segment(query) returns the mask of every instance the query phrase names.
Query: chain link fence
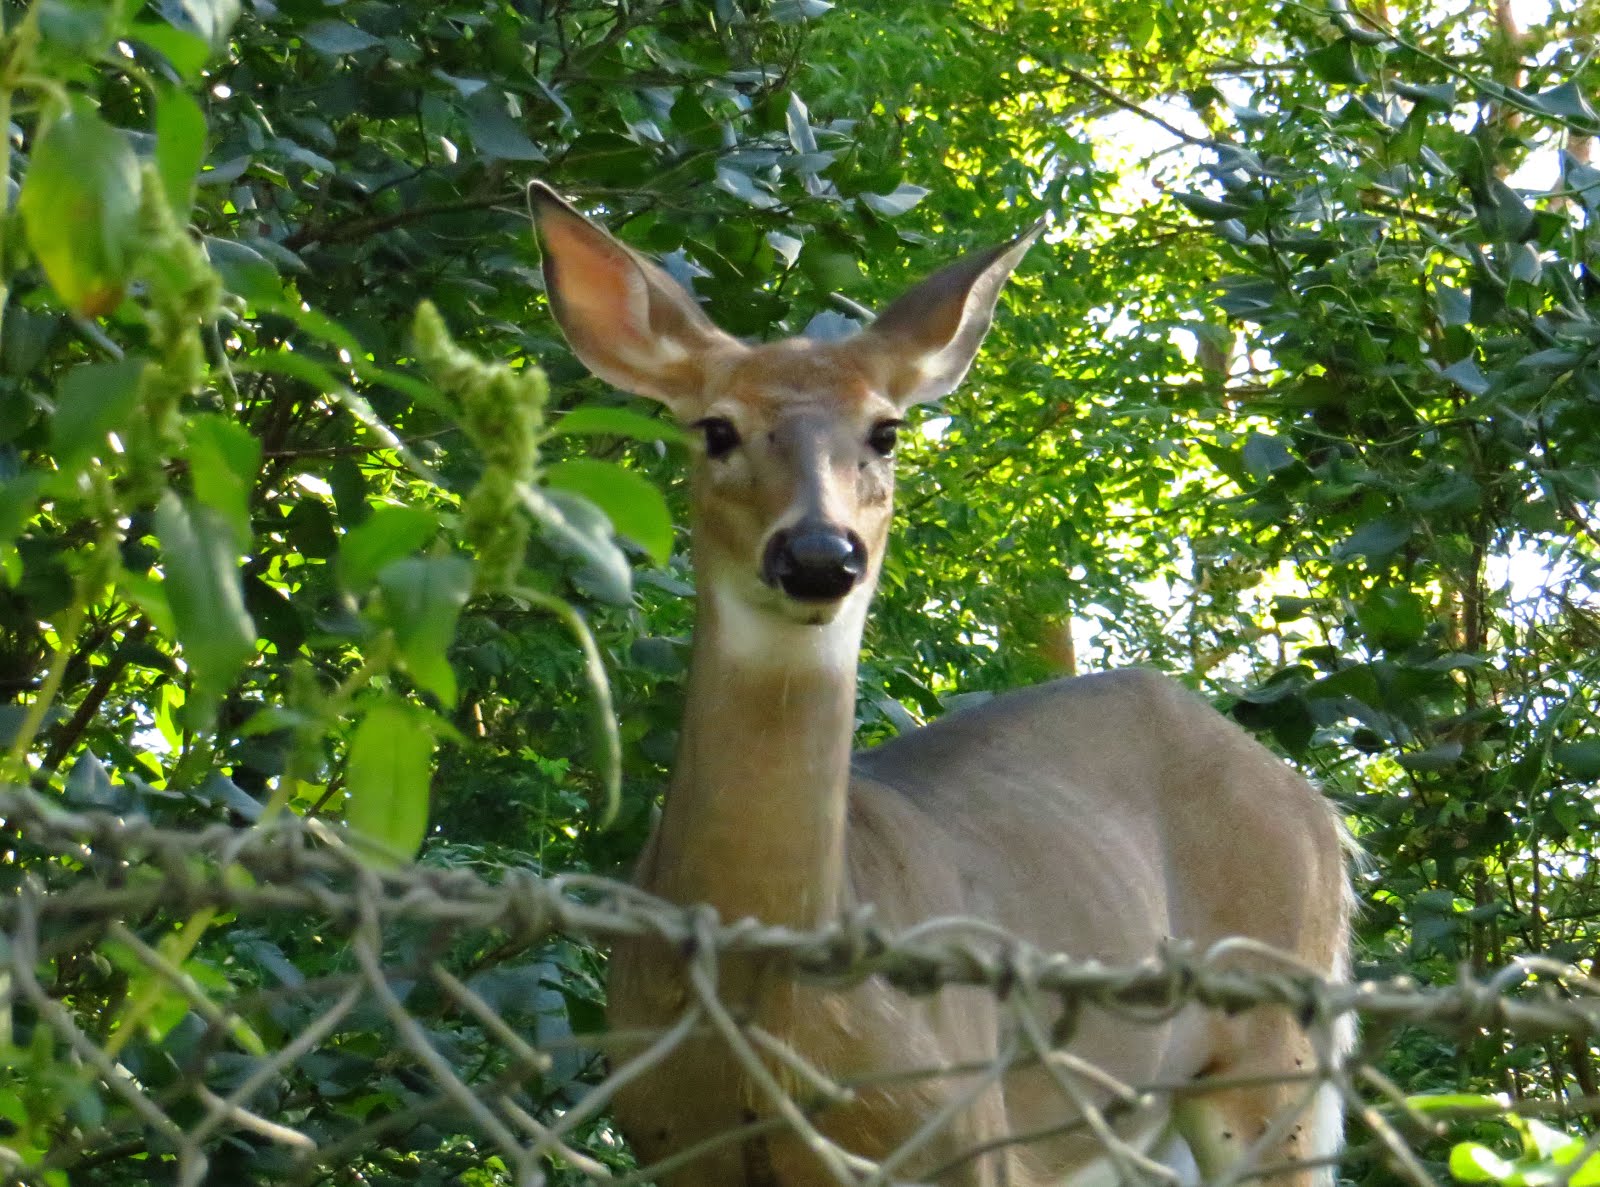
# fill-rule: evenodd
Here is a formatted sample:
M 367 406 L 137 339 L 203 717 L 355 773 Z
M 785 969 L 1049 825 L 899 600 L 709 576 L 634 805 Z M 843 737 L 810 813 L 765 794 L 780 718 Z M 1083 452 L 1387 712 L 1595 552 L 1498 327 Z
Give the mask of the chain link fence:
M 470 1184 L 646 1184 L 724 1148 L 784 1131 L 804 1142 L 840 1184 L 890 1184 L 947 1117 L 932 1114 L 902 1148 L 872 1161 L 826 1137 L 826 1113 L 865 1085 L 834 1080 L 740 1018 L 716 994 L 718 957 L 748 954 L 805 981 L 842 986 L 879 976 L 910 995 L 975 985 L 1001 996 L 1017 1038 L 991 1066 L 898 1071 L 989 1084 L 1025 1065 L 1041 1065 L 1058 1084 L 1071 1119 L 1049 1132 L 1011 1134 L 917 1178 L 942 1182 L 997 1145 L 1082 1132 L 1096 1138 L 1120 1180 L 1158 1182 L 1167 1172 L 1119 1135 L 1118 1118 L 1160 1094 L 1189 1095 L 1239 1086 L 1228 1082 L 1119 1084 L 1066 1049 L 1071 1020 L 1090 1007 L 1131 1018 L 1164 1019 L 1189 1003 L 1224 1012 L 1287 1006 L 1323 1053 L 1336 1051 L 1341 1019 L 1360 1018 L 1365 1039 L 1353 1057 L 1301 1070 L 1308 1099 L 1325 1085 L 1346 1102 L 1346 1173 L 1394 1175 L 1419 1186 L 1441 1180 L 1441 1120 L 1507 1112 L 1584 1115 L 1599 1102 L 1439 1097 L 1426 1112 L 1373 1066 L 1400 1027 L 1424 1027 L 1459 1039 L 1493 1031 L 1591 1041 L 1600 1027 L 1596 985 L 1563 966 L 1525 961 L 1485 982 L 1429 988 L 1403 983 L 1331 984 L 1237 941 L 1200 952 L 1175 944 L 1135 967 L 1116 968 L 1041 951 L 971 920 L 945 920 L 889 935 L 864 912 L 816 934 L 719 921 L 708 911 L 670 906 L 610 880 L 413 867 L 385 870 L 364 861 L 341 832 L 291 819 L 250 829 L 165 830 L 139 818 L 65 813 L 30 792 L 0 794 L 10 892 L 0 904 L 0 1175 L 27 1184 L 432 1182 Z M 689 1042 L 720 1041 L 765 1096 L 741 1126 L 640 1168 L 606 1118 L 617 1089 Z M 622 937 L 654 936 L 681 954 L 689 993 L 682 1017 L 660 1034 L 605 1030 L 596 950 Z M 1549 1181 L 1573 1178 L 1592 1151 L 1581 1142 Z M 1282 1173 L 1258 1160 L 1233 1168 L 1230 1183 Z

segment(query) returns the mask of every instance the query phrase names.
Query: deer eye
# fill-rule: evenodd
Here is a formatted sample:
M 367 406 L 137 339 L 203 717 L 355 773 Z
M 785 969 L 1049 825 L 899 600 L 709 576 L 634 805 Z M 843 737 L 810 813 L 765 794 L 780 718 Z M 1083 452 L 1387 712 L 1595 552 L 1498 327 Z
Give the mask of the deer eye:
M 886 457 L 891 455 L 897 444 L 899 428 L 903 422 L 896 420 L 885 420 L 874 425 L 867 436 L 868 445 L 880 455 Z
M 736 428 L 730 420 L 720 417 L 708 417 L 697 421 L 691 426 L 702 432 L 708 456 L 715 461 L 725 457 L 741 443 L 741 438 Z

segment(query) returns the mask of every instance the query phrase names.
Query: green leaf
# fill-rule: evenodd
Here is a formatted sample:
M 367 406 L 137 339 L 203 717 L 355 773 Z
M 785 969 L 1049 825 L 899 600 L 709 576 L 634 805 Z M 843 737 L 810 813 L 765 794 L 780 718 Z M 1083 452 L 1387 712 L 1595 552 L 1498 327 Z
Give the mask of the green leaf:
M 632 590 L 632 572 L 626 557 L 614 542 L 611 522 L 601 510 L 582 497 L 565 491 L 521 486 L 519 491 L 524 507 L 540 525 L 545 538 L 559 555 L 579 559 L 584 567 L 574 578 L 596 597 L 618 605 L 628 605 Z
M 510 117 L 499 94 L 485 91 L 467 103 L 467 130 L 476 149 L 484 158 L 517 161 L 542 161 L 546 159 L 545 154 Z
M 87 100 L 79 98 L 52 120 L 37 139 L 18 200 L 28 242 L 55 291 L 72 311 L 89 317 L 107 314 L 119 304 L 137 251 L 140 180 L 136 158 L 125 136 L 105 122 Z
M 244 580 L 244 594 L 246 607 L 257 626 L 259 636 L 272 644 L 281 656 L 295 652 L 305 643 L 306 627 L 295 601 L 282 589 L 247 571 Z
M 930 191 L 923 187 L 907 183 L 901 183 L 895 190 L 887 194 L 863 193 L 858 197 L 860 201 L 882 216 L 892 218 L 908 212 L 921 202 Z
M 70 806 L 81 809 L 114 810 L 124 806 L 126 788 L 119 795 L 119 789 L 113 786 L 109 773 L 94 752 L 86 750 L 76 760 L 65 783 L 64 798 Z
M 455 636 L 458 616 L 473 588 L 473 564 L 464 557 L 409 557 L 385 565 L 377 577 L 388 619 L 406 667 L 419 686 L 439 698 L 445 705 L 454 706 L 457 695 L 456 680 L 445 652 Z
M 235 545 L 240 552 L 248 551 L 252 537 L 249 507 L 261 458 L 261 447 L 249 431 L 237 422 L 217 414 L 198 414 L 189 420 L 185 452 L 198 502 L 215 510 L 234 533 Z
M 798 256 L 798 269 L 818 288 L 824 290 L 839 290 L 851 288 L 859 281 L 861 273 L 857 259 L 852 253 L 830 245 L 820 236 L 813 236 L 805 242 Z
M 554 464 L 546 469 L 545 476 L 550 486 L 580 495 L 598 507 L 607 515 L 618 534 L 630 538 L 642 547 L 656 564 L 665 564 L 672 552 L 673 528 L 671 513 L 661 492 L 643 476 L 612 463 L 589 459 L 574 459 Z
M 1441 376 L 1450 380 L 1469 394 L 1480 395 L 1489 390 L 1489 382 L 1478 367 L 1475 361 L 1469 357 L 1462 359 L 1441 371 Z
M 322 20 L 314 23 L 305 28 L 300 35 L 305 42 L 320 53 L 332 57 L 357 53 L 381 44 L 380 39 L 349 23 L 333 20 Z
M 1412 84 L 1399 80 L 1390 80 L 1389 84 L 1394 92 L 1414 102 L 1419 107 L 1441 111 L 1452 111 L 1456 101 L 1456 92 L 1454 84 L 1449 82 L 1427 85 Z
M 196 184 L 206 150 L 206 121 L 197 102 L 186 92 L 176 87 L 163 86 L 158 93 L 156 120 L 156 165 L 173 215 L 180 224 L 186 224 L 193 204 Z
M 1600 123 L 1600 117 L 1595 112 L 1582 88 L 1572 79 L 1551 89 L 1529 97 L 1533 105 L 1546 114 L 1591 126 Z
M 193 677 L 194 720 L 197 727 L 214 719 L 217 704 L 246 662 L 255 654 L 256 629 L 244 603 L 233 530 L 220 513 L 206 505 L 190 507 L 168 490 L 157 508 L 155 522 L 165 579 L 162 584 L 173 618 L 175 631 Z
M 1449 1159 L 1449 1170 L 1458 1181 L 1470 1183 L 1493 1182 L 1508 1182 L 1516 1175 L 1515 1164 L 1477 1142 L 1463 1142 L 1452 1147 Z
M 1458 741 L 1447 741 L 1430 746 L 1421 750 L 1401 753 L 1397 757 L 1398 763 L 1407 770 L 1422 772 L 1432 772 L 1450 769 L 1459 763 L 1463 755 L 1463 744 Z
M 283 294 L 282 283 L 274 264 L 259 252 L 243 243 L 207 236 L 203 240 L 208 257 L 220 276 L 226 290 L 260 307 L 281 301 Z
M 1600 170 L 1563 151 L 1562 158 L 1563 182 L 1591 214 L 1600 211 Z
M 220 49 L 225 45 L 229 34 L 240 13 L 240 0 L 181 0 L 181 8 L 201 38 L 214 49 Z
M 1186 193 L 1173 193 L 1174 199 L 1200 217 L 1212 220 L 1232 219 L 1249 212 L 1249 207 L 1233 202 L 1215 200 L 1202 194 Z
M 351 740 L 347 754 L 345 822 L 356 832 L 406 861 L 414 858 L 426 834 L 435 734 L 433 718 L 395 697 L 386 697 L 367 708 Z M 380 859 L 374 864 L 387 865 L 392 862 Z
M 1317 76 L 1328 82 L 1350 85 L 1365 83 L 1371 78 L 1358 62 L 1355 52 L 1355 44 L 1350 38 L 1341 38 L 1306 55 L 1304 62 Z
M 1532 284 L 1538 282 L 1542 272 L 1542 264 L 1538 252 L 1531 244 L 1521 243 L 1512 249 L 1508 271 L 1512 279 Z
M 1250 475 L 1259 482 L 1264 481 L 1273 474 L 1293 465 L 1293 459 L 1284 438 L 1252 432 L 1247 436 L 1242 451 L 1243 462 Z
M 1392 555 L 1405 545 L 1412 535 L 1413 525 L 1407 516 L 1388 515 L 1366 522 L 1333 550 L 1335 557 L 1341 559 L 1363 557 L 1373 560 L 1382 560 Z
M 29 14 L 35 19 L 47 58 L 74 64 L 79 61 L 93 61 L 103 55 L 120 34 L 126 6 L 103 2 L 85 3 L 80 0 L 36 0 Z
M 1477 1093 L 1420 1093 L 1407 1096 L 1405 1100 L 1408 1107 L 1423 1113 L 1463 1109 L 1505 1111 L 1506 1102 L 1492 1095 Z
M 715 185 L 758 209 L 770 209 L 779 205 L 779 200 L 772 193 L 758 185 L 749 174 L 739 169 L 720 165 L 716 170 Z
M 1418 642 L 1426 631 L 1430 616 L 1428 608 L 1421 597 L 1412 589 L 1396 586 L 1379 586 L 1362 600 L 1356 610 L 1358 623 L 1371 644 L 1387 650 L 1399 650 Z
M 51 449 L 60 473 L 74 475 L 96 452 L 105 453 L 107 434 L 123 427 L 137 405 L 146 359 L 130 356 L 116 362 L 79 364 L 66 372 L 57 388 L 57 412 L 51 423 Z
M 1568 1187 L 1596 1187 L 1600 1182 L 1600 1154 L 1591 1154 L 1568 1180 Z M 1562 1152 L 1562 1157 L 1558 1157 L 1556 1161 L 1564 1167 L 1575 1160 L 1583 1145 L 1582 1140 L 1575 1140 L 1572 1146 Z
M 771 17 L 774 22 L 781 24 L 790 24 L 799 23 L 822 16 L 834 7 L 833 0 L 774 0 L 771 10 Z
M 13 543 L 37 508 L 37 502 L 46 485 L 46 475 L 34 470 L 0 483 L 0 580 L 13 586 L 21 577 L 20 557 Z
M 1549 1158 L 1561 1163 L 1570 1163 L 1582 1148 L 1583 1142 L 1537 1118 L 1518 1118 L 1516 1123 L 1523 1133 L 1526 1153 L 1542 1158 Z
M 418 550 L 438 533 L 438 518 L 432 511 L 421 507 L 386 505 L 377 508 L 360 524 L 346 532 L 340 544 L 337 564 L 340 583 L 350 592 L 359 594 L 368 589 L 385 566 Z
M 660 440 L 680 445 L 688 440 L 686 432 L 674 422 L 614 406 L 587 404 L 574 409 L 557 420 L 551 430 L 552 436 L 613 435 L 644 441 Z
M 1591 738 L 1574 742 L 1558 744 L 1552 747 L 1551 755 L 1555 762 L 1571 777 L 1583 781 L 1600 780 L 1600 738 Z
M 1533 213 L 1519 194 L 1498 177 L 1490 177 L 1484 193 L 1478 196 L 1475 207 L 1479 223 L 1485 236 L 1494 241 L 1506 243 L 1520 242 L 1533 227 Z
M 131 39 L 141 43 L 164 56 L 182 80 L 192 82 L 198 79 L 211 56 L 211 49 L 204 38 L 166 23 L 150 21 L 136 23 L 130 32 Z

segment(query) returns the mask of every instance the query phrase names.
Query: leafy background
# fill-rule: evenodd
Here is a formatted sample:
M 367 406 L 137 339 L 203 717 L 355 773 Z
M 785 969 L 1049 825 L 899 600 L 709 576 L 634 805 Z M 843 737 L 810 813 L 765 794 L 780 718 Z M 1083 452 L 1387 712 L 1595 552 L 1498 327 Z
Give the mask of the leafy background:
M 637 850 L 672 752 L 691 614 L 677 429 L 583 374 L 545 312 L 520 187 L 538 175 L 691 285 L 720 324 L 745 337 L 840 333 L 916 275 L 1050 213 L 1052 231 L 1021 267 L 975 375 L 903 449 L 900 523 L 864 655 L 860 738 L 880 739 L 975 695 L 1064 673 L 1139 662 L 1174 671 L 1324 782 L 1373 860 L 1361 881 L 1361 972 L 1438 980 L 1539 951 L 1591 968 L 1600 939 L 1595 830 L 1600 454 L 1600 173 L 1592 164 L 1600 11 L 1573 0 L 1529 7 L 1388 6 L 879 0 L 401 2 L 39 0 L 0 7 L 0 120 L 9 185 L 0 207 L 0 774 L 62 801 L 185 825 L 298 815 L 349 823 L 383 861 L 417 852 L 431 866 L 620 873 Z M 1410 1032 L 1382 1037 L 1386 1071 L 1406 1089 L 1600 1096 L 1591 1047 L 1481 1035 L 1459 1046 Z M 140 934 L 221 995 L 296 982 L 345 959 L 307 927 L 159 916 L 135 921 Z M 87 948 L 52 957 L 45 983 L 156 1086 L 177 1070 L 186 1005 Z M 5 1146 L 29 1164 L 107 1104 L 42 1026 L 8 1025 L 0 1081 Z M 496 966 L 500 994 L 543 1034 L 598 1027 L 602 953 L 571 943 Z M 285 1084 L 285 1103 L 331 1143 L 416 1090 L 356 1032 L 316 1085 Z M 359 1155 L 366 1181 L 496 1181 L 458 1136 L 416 1124 Z M 150 1151 L 128 1142 L 84 1149 L 50 1172 L 81 1182 L 148 1182 Z M 0 878 L 56 886 L 75 872 L 11 831 Z M 1509 1179 L 1566 1139 L 1521 1125 L 1522 1161 L 1456 1167 Z M 237 1145 L 219 1151 L 218 1182 L 268 1181 L 273 1168 Z M 598 1121 L 592 1151 L 617 1166 L 628 1157 Z M 268 1043 L 293 1022 L 264 1013 L 250 1023 Z M 1347 1174 L 1382 1180 L 1381 1162 L 1356 1160 Z

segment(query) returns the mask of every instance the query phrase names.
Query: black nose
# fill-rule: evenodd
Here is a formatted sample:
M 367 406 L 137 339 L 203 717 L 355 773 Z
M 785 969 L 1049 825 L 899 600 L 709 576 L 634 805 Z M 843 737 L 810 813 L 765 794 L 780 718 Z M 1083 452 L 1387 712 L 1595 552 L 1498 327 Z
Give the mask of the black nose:
M 838 599 L 849 593 L 867 570 L 866 546 L 856 534 L 831 525 L 802 523 L 792 528 L 775 533 L 768 544 L 763 561 L 762 579 L 796 599 L 821 601 Z

